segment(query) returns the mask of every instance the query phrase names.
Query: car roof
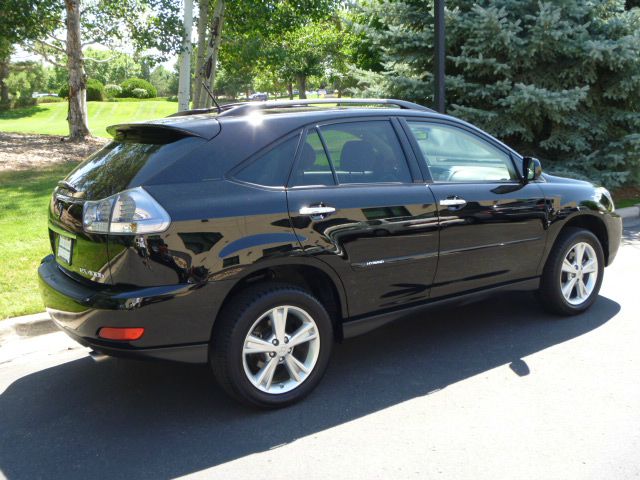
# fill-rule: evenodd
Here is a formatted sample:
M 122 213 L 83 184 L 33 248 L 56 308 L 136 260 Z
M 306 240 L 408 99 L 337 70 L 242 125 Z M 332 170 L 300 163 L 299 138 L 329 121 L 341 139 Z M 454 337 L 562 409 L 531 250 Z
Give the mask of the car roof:
M 344 106 L 336 105 L 342 99 L 298 101 L 251 102 L 222 106 L 222 113 L 217 113 L 216 108 L 183 112 L 161 119 L 131 124 L 126 124 L 109 127 L 108 132 L 143 125 L 174 129 L 184 134 L 197 136 L 211 140 L 227 127 L 239 133 L 245 130 L 242 126 L 253 132 L 252 137 L 261 130 L 265 133 L 264 140 L 270 142 L 281 136 L 310 124 L 327 122 L 333 120 L 400 116 L 447 121 L 463 126 L 491 139 L 513 153 L 518 154 L 514 150 L 475 126 L 453 116 L 441 114 L 422 106 L 398 100 L 356 99 L 345 99 L 342 103 L 381 103 L 379 107 L 363 106 Z M 234 110 L 240 110 L 237 114 L 233 114 Z M 241 127 L 239 132 L 236 127 Z

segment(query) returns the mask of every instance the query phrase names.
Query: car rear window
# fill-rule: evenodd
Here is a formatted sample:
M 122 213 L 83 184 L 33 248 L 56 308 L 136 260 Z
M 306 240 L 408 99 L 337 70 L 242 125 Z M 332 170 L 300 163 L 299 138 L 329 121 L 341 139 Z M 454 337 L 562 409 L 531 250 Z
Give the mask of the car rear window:
M 78 192 L 85 192 L 85 199 L 95 199 L 104 198 L 129 188 L 141 185 L 148 179 L 156 175 L 197 146 L 205 142 L 202 138 L 195 137 L 184 137 L 169 143 L 162 144 L 156 143 L 145 143 L 113 141 L 92 155 L 73 170 L 65 180 L 69 184 Z

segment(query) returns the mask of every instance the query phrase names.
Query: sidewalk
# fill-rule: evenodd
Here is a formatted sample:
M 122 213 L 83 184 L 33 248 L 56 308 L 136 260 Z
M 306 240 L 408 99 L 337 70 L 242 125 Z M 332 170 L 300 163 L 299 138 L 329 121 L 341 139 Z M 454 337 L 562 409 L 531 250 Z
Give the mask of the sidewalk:
M 51 320 L 46 312 L 0 320 L 0 345 L 8 339 L 16 336 L 21 337 L 29 337 L 42 335 L 54 332 L 58 330 Z M 633 206 L 615 210 L 623 219 L 624 227 L 634 226 L 640 222 L 640 205 Z

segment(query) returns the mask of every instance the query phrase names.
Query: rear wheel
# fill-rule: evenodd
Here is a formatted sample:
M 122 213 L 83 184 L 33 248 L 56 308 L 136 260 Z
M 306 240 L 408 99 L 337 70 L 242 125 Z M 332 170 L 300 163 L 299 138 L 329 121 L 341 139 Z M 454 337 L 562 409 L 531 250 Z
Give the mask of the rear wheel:
M 262 407 L 279 407 L 291 404 L 303 398 L 318 384 L 327 366 L 333 342 L 332 323 L 323 305 L 309 293 L 297 287 L 286 284 L 265 284 L 250 288 L 231 299 L 217 321 L 212 341 L 210 358 L 215 377 L 228 394 L 245 403 Z
M 589 308 L 597 298 L 602 281 L 604 270 L 604 256 L 602 247 L 597 237 L 589 231 L 577 228 L 567 228 L 559 236 L 547 260 L 543 274 L 540 290 L 540 296 L 543 306 L 552 313 L 564 315 L 572 315 L 580 313 Z

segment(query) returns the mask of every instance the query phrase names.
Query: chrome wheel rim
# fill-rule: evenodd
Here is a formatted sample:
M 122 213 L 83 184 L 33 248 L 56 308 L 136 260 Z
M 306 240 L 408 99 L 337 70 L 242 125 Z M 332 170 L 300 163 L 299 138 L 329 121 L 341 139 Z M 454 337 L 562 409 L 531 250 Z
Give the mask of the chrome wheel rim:
M 282 394 L 297 388 L 308 378 L 316 364 L 320 349 L 320 337 L 316 323 L 308 313 L 299 307 L 284 305 L 269 310 L 260 316 L 251 327 L 244 341 L 242 355 L 244 372 L 253 386 L 263 392 L 271 394 Z
M 594 290 L 596 284 L 598 273 L 598 260 L 595 251 L 591 245 L 585 242 L 579 242 L 570 248 L 563 261 L 561 273 L 561 287 L 562 293 L 566 301 L 572 305 L 578 305 L 586 301 Z

